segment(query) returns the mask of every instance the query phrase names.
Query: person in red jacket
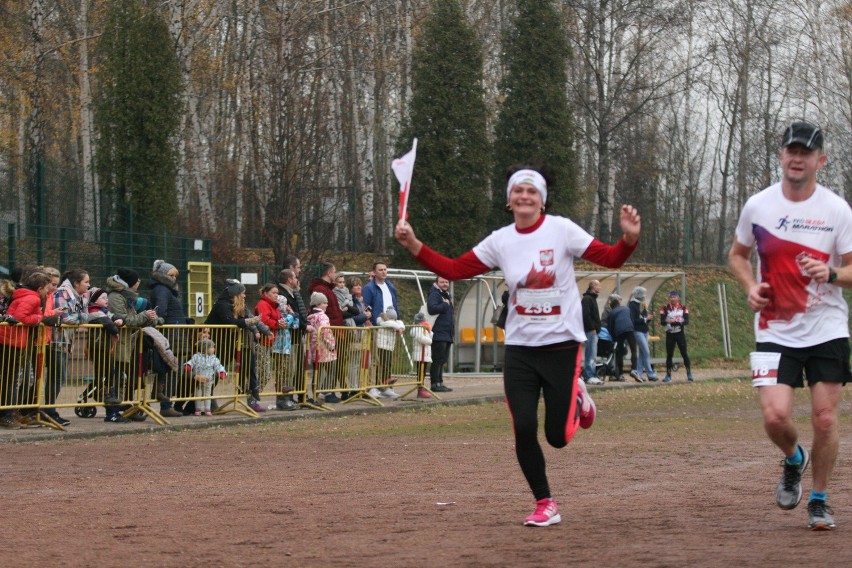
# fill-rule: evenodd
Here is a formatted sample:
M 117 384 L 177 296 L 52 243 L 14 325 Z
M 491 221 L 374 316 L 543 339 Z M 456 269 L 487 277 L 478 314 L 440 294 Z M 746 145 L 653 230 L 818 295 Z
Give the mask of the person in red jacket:
M 269 328 L 269 333 L 262 336 L 259 342 L 255 344 L 254 351 L 257 358 L 257 366 L 261 390 L 274 376 L 276 379 L 275 384 L 276 392 L 280 392 L 283 387 L 278 379 L 277 367 L 273 367 L 271 349 L 282 326 L 286 326 L 286 321 L 283 320 L 278 301 L 279 293 L 277 284 L 267 283 L 260 289 L 261 297 L 255 307 L 255 314 L 261 318 L 261 322 Z
M 320 267 L 321 276 L 312 280 L 309 286 L 309 293 L 319 292 L 324 294 L 328 300 L 328 306 L 325 312 L 329 319 L 331 326 L 341 327 L 345 326 L 343 314 L 336 296 L 334 293 L 336 270 L 335 265 L 326 261 Z
M 269 347 L 273 344 L 278 331 L 282 325 L 287 324 L 283 321 L 278 301 L 279 292 L 277 284 L 267 283 L 261 289 L 261 297 L 255 308 L 255 312 L 261 319 L 261 321 L 269 327 L 271 334 L 265 337 L 261 340 L 264 345 Z
M 14 419 L 14 410 L 8 407 L 15 405 L 15 383 L 19 372 L 25 362 L 27 348 L 33 344 L 31 330 L 24 326 L 37 326 L 44 322 L 54 326 L 58 320 L 58 315 L 44 316 L 44 307 L 47 295 L 53 289 L 52 276 L 41 270 L 34 270 L 24 275 L 21 288 L 14 290 L 12 301 L 7 311 L 7 316 L 11 316 L 22 325 L 0 325 L 0 406 L 5 407 L 0 413 L 0 426 L 9 429 L 17 429 L 22 426 Z

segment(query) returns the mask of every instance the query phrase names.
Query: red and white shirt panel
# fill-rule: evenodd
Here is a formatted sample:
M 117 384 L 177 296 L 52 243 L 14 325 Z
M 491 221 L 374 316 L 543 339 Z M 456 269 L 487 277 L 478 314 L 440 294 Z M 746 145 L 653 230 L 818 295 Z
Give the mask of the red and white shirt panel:
M 771 284 L 770 304 L 755 315 L 755 336 L 757 342 L 772 342 L 791 347 L 807 347 L 838 338 L 848 337 L 848 308 L 840 287 L 828 283 L 818 284 L 800 269 L 798 261 L 803 257 L 814 257 L 833 266 L 840 266 L 840 257 L 852 251 L 852 211 L 846 201 L 823 186 L 817 185 L 815 193 L 807 200 L 795 202 L 784 197 L 780 183 L 771 186 L 750 198 L 743 209 L 735 233 L 738 242 L 748 247 L 756 245 L 758 256 L 758 281 Z

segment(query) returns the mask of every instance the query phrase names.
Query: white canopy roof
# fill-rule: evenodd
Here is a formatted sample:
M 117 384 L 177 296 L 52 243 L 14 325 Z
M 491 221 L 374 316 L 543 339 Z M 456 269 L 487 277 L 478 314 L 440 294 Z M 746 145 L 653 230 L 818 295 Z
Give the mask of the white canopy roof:
M 479 372 L 484 358 L 487 367 L 497 363 L 501 357 L 497 344 L 481 345 L 482 337 L 501 337 L 494 329 L 502 294 L 506 286 L 500 271 L 482 275 L 469 280 L 478 284 L 471 286 L 460 298 L 454 294 L 456 320 L 455 324 L 456 350 L 466 348 L 461 339 L 463 329 L 473 328 L 475 341 L 466 346 L 473 349 L 472 360 L 474 371 Z M 617 271 L 576 271 L 576 278 L 580 295 L 587 289 L 590 281 L 595 279 L 601 282 L 601 291 L 598 298 L 598 305 L 601 312 L 609 294 L 616 293 L 627 299 L 636 285 L 647 288 L 647 297 L 649 305 L 659 306 L 666 301 L 667 291 L 678 288 L 682 299 L 686 302 L 686 272 L 641 272 Z M 388 269 L 388 277 L 393 280 L 415 280 L 419 286 L 421 304 L 425 304 L 425 299 L 429 287 L 436 278 L 433 272 L 418 270 Z M 661 287 L 669 284 L 655 300 L 655 296 Z M 668 282 L 676 278 L 676 285 Z M 452 359 L 450 370 L 455 370 Z M 454 292 L 454 282 L 450 290 Z

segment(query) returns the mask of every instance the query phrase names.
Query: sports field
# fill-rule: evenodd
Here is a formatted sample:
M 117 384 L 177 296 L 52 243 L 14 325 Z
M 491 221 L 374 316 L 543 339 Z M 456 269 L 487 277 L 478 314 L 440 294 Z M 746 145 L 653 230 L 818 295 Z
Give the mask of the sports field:
M 511 428 L 505 405 L 499 402 L 346 416 L 314 416 L 309 419 L 196 430 L 2 445 L 3 502 L 6 525 L 0 544 L 0 557 L 8 565 L 287 566 L 478 567 L 501 566 L 846 566 L 852 564 L 852 499 L 850 495 L 852 426 L 849 397 L 841 404 L 841 454 L 828 495 L 839 528 L 831 532 L 808 532 L 805 506 L 786 513 L 774 505 L 774 488 L 780 474 L 780 457 L 764 436 L 754 392 L 746 381 L 730 381 L 593 391 L 599 410 L 598 421 L 563 450 L 546 449 L 552 489 L 562 512 L 563 524 L 542 529 L 521 526 L 534 503 L 514 457 Z M 796 409 L 805 444 L 810 442 L 807 392 L 800 392 Z M 807 495 L 811 485 L 809 472 L 802 483 Z

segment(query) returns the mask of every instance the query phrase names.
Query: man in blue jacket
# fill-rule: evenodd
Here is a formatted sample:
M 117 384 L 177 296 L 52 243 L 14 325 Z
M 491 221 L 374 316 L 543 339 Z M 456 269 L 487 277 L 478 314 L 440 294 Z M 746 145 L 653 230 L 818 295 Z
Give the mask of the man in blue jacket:
M 438 316 L 433 325 L 432 362 L 430 373 L 431 390 L 435 392 L 450 392 L 453 390 L 443 384 L 443 367 L 448 359 L 449 353 L 454 337 L 454 308 L 448 291 L 450 282 L 446 279 L 439 276 L 430 289 L 427 301 L 427 310 L 429 314 Z
M 391 282 L 387 280 L 388 268 L 384 262 L 378 261 L 373 264 L 374 278 L 363 287 L 362 292 L 363 302 L 365 306 L 370 308 L 372 314 L 370 320 L 373 325 L 378 325 L 377 318 L 390 306 L 392 305 L 397 314 L 401 314 L 398 304 L 396 289 Z

